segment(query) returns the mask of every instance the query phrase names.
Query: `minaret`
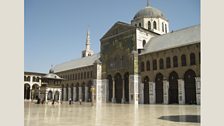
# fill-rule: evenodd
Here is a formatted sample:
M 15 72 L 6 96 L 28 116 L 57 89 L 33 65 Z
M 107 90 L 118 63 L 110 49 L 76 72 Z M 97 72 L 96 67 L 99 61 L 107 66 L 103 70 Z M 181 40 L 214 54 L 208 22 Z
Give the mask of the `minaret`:
M 91 56 L 95 53 L 90 49 L 90 34 L 89 30 L 87 30 L 86 43 L 86 48 L 83 52 L 82 50 L 82 57 Z

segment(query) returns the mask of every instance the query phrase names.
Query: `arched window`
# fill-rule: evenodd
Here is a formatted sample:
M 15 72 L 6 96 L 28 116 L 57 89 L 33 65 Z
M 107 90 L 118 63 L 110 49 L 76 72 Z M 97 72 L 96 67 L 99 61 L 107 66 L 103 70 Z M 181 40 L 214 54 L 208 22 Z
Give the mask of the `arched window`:
M 157 29 L 157 25 L 155 21 L 153 23 L 153 28 L 156 29 Z
M 183 54 L 181 57 L 182 66 L 186 66 L 187 65 L 186 62 L 186 55 Z
M 160 69 L 164 69 L 164 63 L 163 59 L 160 59 L 159 61 L 159 65 Z
M 143 61 L 142 63 L 141 61 L 141 72 L 144 72 L 144 66 L 145 66 Z
M 141 23 L 139 23 L 139 27 L 141 27 Z
M 150 71 L 150 61 L 147 61 L 146 63 L 146 67 L 147 71 Z
M 148 30 L 151 30 L 151 23 L 152 22 L 148 21 Z
M 173 67 L 178 67 L 178 60 L 177 56 L 174 56 L 173 59 Z
M 164 23 L 162 23 L 162 32 L 164 32 Z
M 190 65 L 195 65 L 196 64 L 195 55 L 196 54 L 192 53 L 190 55 Z
M 36 82 L 39 82 L 39 77 L 37 77 Z
M 143 40 L 143 48 L 145 46 L 146 42 L 147 41 Z
M 171 62 L 170 57 L 167 57 L 166 60 L 166 68 L 170 68 L 171 66 Z
M 24 81 L 27 81 L 27 79 L 25 75 L 24 77 Z
M 153 70 L 157 70 L 157 60 L 153 60 Z
M 34 76 L 33 78 L 33 82 L 36 82 L 36 78 Z
M 167 24 L 165 24 L 165 31 L 167 34 Z

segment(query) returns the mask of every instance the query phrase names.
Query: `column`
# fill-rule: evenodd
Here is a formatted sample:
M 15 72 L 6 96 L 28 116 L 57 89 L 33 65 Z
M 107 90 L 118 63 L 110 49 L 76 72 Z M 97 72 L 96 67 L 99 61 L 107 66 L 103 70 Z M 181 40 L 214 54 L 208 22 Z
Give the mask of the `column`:
M 64 93 L 63 97 L 63 101 L 66 101 L 66 96 L 67 92 L 66 94 L 66 88 L 62 89 L 64 90 L 63 94 Z
M 76 87 L 73 87 L 73 101 L 75 101 L 77 97 L 76 94 Z
M 178 94 L 179 104 L 185 104 L 185 93 L 184 84 L 184 80 L 182 79 L 178 79 Z
M 169 82 L 167 80 L 163 80 L 163 102 L 164 104 L 168 104 L 169 102 Z
M 46 90 L 45 97 L 45 101 L 47 104 L 48 100 L 48 90 Z
M 88 92 L 88 86 L 85 86 L 85 102 L 88 102 L 89 101 Z
M 113 90 L 112 99 L 112 103 L 116 103 L 115 92 L 115 81 L 113 77 L 112 79 Z
M 29 99 L 31 102 L 32 98 L 32 87 L 30 85 L 30 92 L 29 96 L 30 95 Z
M 139 75 L 137 74 L 133 75 L 130 75 L 129 78 L 129 85 L 130 83 L 129 88 L 129 103 L 132 104 L 138 105 L 139 103 L 139 97 L 140 99 L 139 94 L 140 81 L 138 80 L 141 80 Z
M 71 97 L 71 87 L 68 87 L 68 101 Z
M 61 90 L 59 88 L 59 103 L 61 103 Z
M 155 90 L 155 82 L 149 82 L 149 94 L 150 100 L 150 104 L 155 104 L 156 97 Z
M 79 99 L 78 100 L 82 99 L 82 87 L 80 85 L 79 90 Z
M 196 101 L 199 106 L 200 104 L 200 97 L 201 93 L 200 95 L 201 89 L 201 82 L 200 77 L 195 77 L 196 85 Z
M 122 88 L 122 103 L 125 103 L 126 102 L 125 97 L 125 79 L 123 79 Z

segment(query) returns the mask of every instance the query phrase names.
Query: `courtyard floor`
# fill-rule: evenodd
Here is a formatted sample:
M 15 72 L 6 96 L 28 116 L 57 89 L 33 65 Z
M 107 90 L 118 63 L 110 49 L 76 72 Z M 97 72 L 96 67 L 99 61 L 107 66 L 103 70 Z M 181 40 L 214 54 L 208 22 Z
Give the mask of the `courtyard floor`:
M 33 102 L 24 102 L 24 122 L 25 126 L 200 126 L 200 105 L 146 105 L 140 104 L 137 106 L 130 104 L 110 104 L 110 103 L 98 105 L 91 106 L 91 103 L 84 103 L 80 106 L 78 102 L 70 105 L 66 102 L 62 104 L 57 104 L 53 105 L 49 104 L 36 104 Z

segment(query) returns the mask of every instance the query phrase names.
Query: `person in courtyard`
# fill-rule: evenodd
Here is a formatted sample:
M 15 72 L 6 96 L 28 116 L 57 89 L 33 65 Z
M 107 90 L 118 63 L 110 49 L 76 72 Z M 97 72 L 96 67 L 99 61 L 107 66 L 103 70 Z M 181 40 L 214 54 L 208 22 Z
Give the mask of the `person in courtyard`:
M 80 106 L 82 103 L 82 99 L 79 99 Z
M 69 97 L 69 105 L 71 105 L 72 101 L 71 97 L 70 99 Z
M 55 99 L 53 99 L 52 104 L 53 105 L 54 105 Z

